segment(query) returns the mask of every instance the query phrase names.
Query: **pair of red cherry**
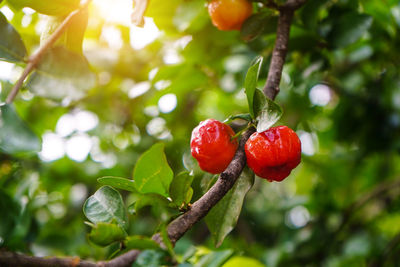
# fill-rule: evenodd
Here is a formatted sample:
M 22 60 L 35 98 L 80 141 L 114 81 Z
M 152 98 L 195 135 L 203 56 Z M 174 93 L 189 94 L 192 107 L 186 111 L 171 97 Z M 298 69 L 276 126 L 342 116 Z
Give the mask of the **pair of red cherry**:
M 291 129 L 285 126 L 277 126 L 260 133 L 256 132 L 251 135 L 245 145 L 245 151 L 247 159 L 247 164 L 254 172 L 258 176 L 266 179 L 270 181 L 281 181 L 286 178 L 295 167 L 300 163 L 301 157 L 301 143 L 296 133 Z M 233 137 L 235 134 L 231 127 L 214 119 L 208 119 L 203 121 L 193 130 L 191 138 L 191 152 L 193 156 L 198 162 L 201 169 L 210 173 L 218 174 L 225 170 L 231 161 L 235 153 L 238 146 L 238 141 Z

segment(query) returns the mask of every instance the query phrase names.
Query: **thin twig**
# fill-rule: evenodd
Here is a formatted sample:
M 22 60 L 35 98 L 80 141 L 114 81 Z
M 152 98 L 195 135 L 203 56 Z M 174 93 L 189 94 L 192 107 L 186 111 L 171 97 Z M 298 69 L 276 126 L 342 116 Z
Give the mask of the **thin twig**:
M 53 44 L 57 41 L 68 26 L 73 18 L 83 10 L 91 2 L 88 0 L 78 9 L 71 12 L 63 21 L 40 48 L 29 58 L 28 63 L 20 77 L 10 92 L 7 97 L 6 102 L 8 104 L 12 103 L 19 91 L 28 75 L 31 73 L 38 63 L 45 52 L 51 48 Z

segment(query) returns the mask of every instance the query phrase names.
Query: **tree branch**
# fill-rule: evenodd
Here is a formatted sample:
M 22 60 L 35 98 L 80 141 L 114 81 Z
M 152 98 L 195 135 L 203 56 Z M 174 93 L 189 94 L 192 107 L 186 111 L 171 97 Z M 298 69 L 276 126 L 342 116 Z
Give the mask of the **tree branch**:
M 256 129 L 250 128 L 242 134 L 238 149 L 233 159 L 225 171 L 221 173 L 216 183 L 202 197 L 192 204 L 191 209 L 174 220 L 168 225 L 167 230 L 168 235 L 173 245 L 196 223 L 206 216 L 210 209 L 220 201 L 233 186 L 240 175 L 246 163 L 246 158 L 244 150 L 244 146 L 250 136 Z M 299 8 L 306 0 L 290 0 L 284 5 L 279 7 L 280 14 L 278 24 L 276 41 L 270 65 L 267 81 L 263 91 L 267 97 L 274 99 L 279 91 L 279 84 L 281 77 L 287 51 L 290 28 L 291 23 L 295 9 Z M 107 262 L 90 263 L 85 261 L 80 261 L 76 264 L 67 266 L 75 266 L 90 267 L 94 266 L 103 267 L 115 267 L 130 266 L 136 259 L 140 252 L 137 250 L 132 250 Z M 55 265 L 57 258 L 40 258 L 21 255 L 13 253 L 14 257 L 28 258 L 33 261 L 15 261 L 20 266 L 50 266 Z M 160 234 L 152 236 L 158 243 L 163 244 Z M 0 253 L 0 263 L 6 262 L 7 255 Z M 35 260 L 41 260 L 43 264 L 34 264 Z M 8 267 L 14 265 L 4 265 Z M 72 259 L 68 259 L 70 263 Z
M 280 88 L 279 87 L 281 79 L 283 67 L 285 60 L 288 48 L 289 37 L 291 24 L 295 10 L 301 7 L 307 0 L 289 0 L 283 5 L 278 7 L 280 14 L 278 19 L 278 23 L 275 44 L 268 73 L 267 81 L 263 89 L 264 94 L 271 99 L 274 99 L 279 92 Z
M 63 21 L 40 48 L 29 58 L 28 63 L 20 77 L 10 92 L 7 97 L 6 102 L 8 104 L 12 103 L 19 91 L 28 75 L 31 73 L 38 63 L 45 52 L 52 47 L 53 44 L 57 41 L 68 26 L 73 18 L 80 13 L 83 9 L 87 7 L 91 0 L 87 0 L 80 8 L 71 12 Z

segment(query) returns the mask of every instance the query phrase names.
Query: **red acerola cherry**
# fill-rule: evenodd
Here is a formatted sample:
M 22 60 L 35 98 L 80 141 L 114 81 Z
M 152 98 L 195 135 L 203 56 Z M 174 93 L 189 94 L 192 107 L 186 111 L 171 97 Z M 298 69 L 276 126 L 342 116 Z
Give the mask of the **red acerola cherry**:
M 254 172 L 258 176 L 266 179 L 270 181 L 281 181 L 287 177 L 290 173 L 301 161 L 301 143 L 296 133 L 291 129 L 285 126 L 277 126 L 260 133 L 257 132 L 252 134 L 245 145 L 245 151 L 248 165 Z
M 235 134 L 231 127 L 214 119 L 208 119 L 201 122 L 197 127 L 193 129 L 191 137 L 191 154 L 198 162 L 201 169 L 207 172 L 215 174 L 223 172 L 227 167 L 231 161 L 235 153 L 238 146 L 237 140 L 233 138 Z

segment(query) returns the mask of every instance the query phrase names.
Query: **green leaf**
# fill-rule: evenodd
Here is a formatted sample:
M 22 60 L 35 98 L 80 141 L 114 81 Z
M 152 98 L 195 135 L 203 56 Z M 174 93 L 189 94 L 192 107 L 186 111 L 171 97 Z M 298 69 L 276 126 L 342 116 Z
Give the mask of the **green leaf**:
M 260 90 L 256 90 L 255 98 L 256 97 L 255 101 L 257 108 L 261 110 L 257 112 L 257 132 L 262 132 L 268 129 L 269 128 L 280 119 L 283 113 L 282 109 L 281 108 L 277 103 L 270 99 L 264 96 L 262 92 Z
M 102 222 L 109 223 L 115 220 L 119 225 L 125 229 L 128 227 L 128 222 L 126 213 L 122 197 L 118 191 L 109 186 L 104 186 L 95 192 L 95 194 L 89 197 L 84 204 L 83 211 L 85 215 L 90 221 L 94 223 L 98 223 Z
M 118 241 L 122 241 L 125 237 L 127 235 L 124 229 L 119 226 L 118 224 L 99 222 L 93 227 L 89 235 L 88 236 L 91 241 L 96 244 L 102 246 L 107 246 L 114 242 Z
M 82 56 L 59 46 L 51 49 L 44 55 L 39 64 L 36 72 L 31 75 L 28 84 L 29 89 L 34 93 L 41 96 L 58 100 L 66 98 L 70 100 L 77 100 L 85 96 L 86 91 L 92 88 L 95 84 L 95 76 L 90 70 L 87 60 Z
M 235 256 L 228 260 L 222 267 L 243 267 L 241 266 L 250 267 L 265 267 L 265 265 L 255 259 L 247 257 L 237 256 Z
M 201 257 L 199 261 L 197 262 L 195 266 L 198 267 L 218 267 L 222 265 L 233 253 L 233 250 L 224 250 L 220 251 L 217 251 L 209 253 Z
M 256 118 L 256 114 L 253 106 L 254 94 L 255 92 L 259 74 L 261 67 L 263 59 L 262 57 L 258 57 L 250 67 L 245 78 L 244 86 L 247 97 L 250 115 L 253 117 L 251 118 Z
M 21 208 L 19 204 L 8 194 L 0 188 L 0 210 L 4 212 L 7 212 L 5 217 L 4 215 L 0 221 L 0 235 L 4 240 L 6 243 L 8 240 L 9 236 L 11 236 L 15 230 L 20 216 Z
M 329 34 L 327 38 L 330 45 L 335 48 L 339 48 L 344 47 L 353 43 L 357 41 L 369 28 L 372 24 L 372 17 L 368 15 L 364 14 L 359 14 L 355 12 L 350 12 L 340 17 L 334 25 L 332 30 Z
M 176 257 L 175 253 L 173 249 L 173 245 L 168 235 L 167 228 L 167 224 L 165 223 L 163 223 L 160 228 L 160 235 L 162 239 L 162 241 L 170 255 L 175 259 Z
M 120 189 L 132 192 L 137 192 L 134 181 L 130 179 L 119 177 L 110 176 L 106 176 L 97 179 L 98 182 L 103 185 L 107 185 Z
M 229 116 L 225 121 L 224 119 L 224 123 L 229 123 L 236 119 L 240 119 L 245 120 L 250 122 L 251 120 L 252 122 L 252 118 L 250 114 L 248 113 L 244 113 L 246 114 L 241 114 L 233 115 Z
M 132 249 L 144 250 L 147 249 L 160 249 L 160 248 L 159 244 L 150 238 L 143 236 L 135 235 L 137 236 L 129 236 L 125 239 L 124 243 L 127 249 L 131 250 Z
M 190 201 L 192 197 L 193 193 L 193 189 L 191 188 L 191 184 L 193 180 L 194 176 L 192 173 L 186 172 L 182 172 L 173 178 L 170 188 L 170 196 L 173 202 L 177 207 L 181 207 L 182 204 L 188 204 Z
M 0 39 L 0 60 L 12 62 L 23 62 L 25 57 L 27 53 L 25 46 L 18 32 L 14 28 L 11 24 L 9 24 L 5 16 L 0 12 L 0 34 L 1 38 Z
M 229 233 L 235 226 L 239 217 L 245 196 L 254 183 L 254 174 L 246 167 L 236 182 L 232 189 L 219 201 L 217 205 L 213 207 L 206 217 L 205 220 L 208 227 L 211 233 L 216 247 L 220 246 L 225 238 Z
M 301 18 L 305 26 L 311 29 L 315 29 L 317 27 L 318 23 L 318 15 L 319 11 L 323 5 L 324 5 L 330 0 L 310 0 L 306 2 L 305 6 L 301 9 L 300 14 L 301 12 Z
M 165 251 L 159 250 L 143 250 L 139 255 L 136 260 L 132 265 L 132 267 L 158 267 L 166 265 L 163 261 L 163 260 L 166 255 Z
M 242 39 L 248 42 L 249 42 L 255 39 L 262 33 L 263 33 L 265 25 L 267 25 L 271 22 L 273 17 L 269 14 L 261 13 L 257 13 L 259 14 L 254 14 L 247 19 L 246 19 L 241 28 L 240 33 Z
M 3 104 L 5 105 L 0 106 L 0 150 L 4 151 L 5 153 L 14 154 L 33 152 L 37 152 L 41 150 L 41 141 L 32 131 L 22 119 L 18 115 L 12 106 L 8 104 Z
M 140 193 L 155 193 L 167 197 L 169 196 L 169 188 L 173 178 L 173 173 L 171 169 L 168 164 L 166 157 L 164 153 L 164 144 L 158 143 L 153 145 L 150 149 L 143 153 L 136 163 L 133 174 L 134 179 L 136 188 Z
M 132 208 L 133 204 L 130 206 L 130 210 L 131 214 L 132 212 L 136 213 L 144 207 L 149 206 L 151 207 L 151 210 L 154 216 L 156 216 L 159 220 L 164 222 L 168 221 L 171 217 L 177 215 L 178 211 L 174 208 L 171 208 L 171 202 L 164 197 L 157 194 L 143 194 L 145 195 L 141 195 L 139 199 L 134 203 L 134 209 Z
M 30 7 L 40 13 L 48 15 L 65 15 L 78 8 L 81 0 L 23 0 L 8 0 L 7 2 L 16 8 Z

